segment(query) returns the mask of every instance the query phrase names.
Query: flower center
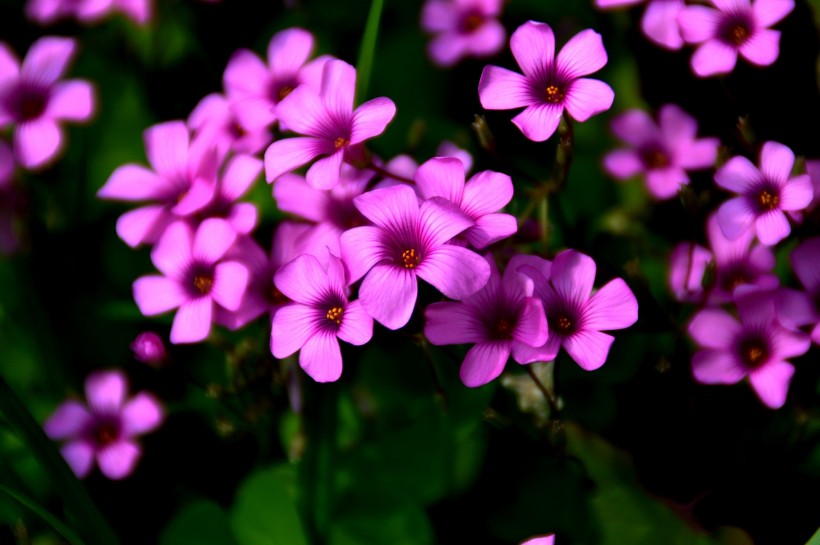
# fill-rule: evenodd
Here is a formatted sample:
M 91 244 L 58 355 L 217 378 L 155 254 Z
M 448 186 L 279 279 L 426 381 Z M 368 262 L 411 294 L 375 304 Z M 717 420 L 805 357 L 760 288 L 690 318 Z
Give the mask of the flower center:
M 278 89 L 277 96 L 279 101 L 283 100 L 286 97 L 295 89 L 289 85 L 283 85 Z
M 274 306 L 284 305 L 290 301 L 275 285 L 271 285 L 271 289 L 268 293 L 268 303 Z
M 403 251 L 401 255 L 402 261 L 404 268 L 409 269 L 413 269 L 419 264 L 420 260 L 420 256 L 416 253 L 415 249 L 411 248 Z
M 119 437 L 120 432 L 119 427 L 115 422 L 102 422 L 96 426 L 93 432 L 93 441 L 99 446 L 105 446 L 110 444 L 117 440 Z
M 341 325 L 341 320 L 343 313 L 343 308 L 335 306 L 327 311 L 326 315 L 326 319 L 333 322 L 337 325 Z
M 742 342 L 740 346 L 740 354 L 742 361 L 748 369 L 753 370 L 761 366 L 769 358 L 768 349 L 765 343 L 760 338 L 751 338 Z
M 558 332 L 565 335 L 570 333 L 572 331 L 573 325 L 572 321 L 566 316 L 561 315 L 556 321 L 556 328 Z
M 232 137 L 236 139 L 241 138 L 247 134 L 247 131 L 241 126 L 237 120 L 234 120 L 229 127 L 229 131 Z
M 554 84 L 551 84 L 545 89 L 546 101 L 552 103 L 560 103 L 564 97 L 564 94 L 558 86 Z
M 738 46 L 745 42 L 749 36 L 749 30 L 744 26 L 740 24 L 735 24 L 729 31 L 727 35 L 728 40 Z
M 761 209 L 765 211 L 772 210 L 778 207 L 779 202 L 779 198 L 777 194 L 766 189 L 759 193 L 757 200 L 759 205 Z
M 484 21 L 484 17 L 477 13 L 471 13 L 462 19 L 461 26 L 461 30 L 465 33 L 470 33 L 474 31 L 480 27 Z
M 197 274 L 194 278 L 193 283 L 194 287 L 203 295 L 210 293 L 213 283 L 213 277 L 203 274 Z
M 656 149 L 644 151 L 641 157 L 645 165 L 649 169 L 656 169 L 668 166 L 670 163 L 668 156 L 662 150 Z
M 337 150 L 340 149 L 348 144 L 349 142 L 348 140 L 342 137 L 337 137 L 334 142 L 334 145 Z

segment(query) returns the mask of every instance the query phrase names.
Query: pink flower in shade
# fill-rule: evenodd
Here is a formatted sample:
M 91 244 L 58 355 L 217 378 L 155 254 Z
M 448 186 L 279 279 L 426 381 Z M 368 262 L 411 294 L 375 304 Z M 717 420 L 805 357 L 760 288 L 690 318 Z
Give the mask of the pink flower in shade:
M 86 24 L 96 22 L 115 11 L 121 12 L 138 24 L 144 24 L 151 20 L 153 9 L 151 0 L 29 0 L 26 5 L 26 13 L 29 18 L 43 25 L 53 24 L 61 19 L 72 18 Z
M 520 545 L 554 545 L 554 541 L 555 537 L 553 533 L 550 535 L 531 538 L 521 543 Z
M 512 259 L 502 278 L 491 256 L 487 254 L 486 259 L 490 267 L 490 278 L 482 289 L 460 302 L 433 303 L 426 308 L 424 334 L 433 345 L 475 343 L 468 352 L 461 366 L 460 375 L 462 382 L 470 388 L 484 385 L 498 377 L 503 370 L 510 356 L 520 364 L 533 363 L 531 349 L 545 344 L 548 336 L 548 325 L 540 298 L 533 297 L 533 280 L 515 271 L 518 265 L 517 256 Z M 521 348 L 529 347 L 522 357 Z
M 235 202 L 250 190 L 252 184 L 259 176 L 263 167 L 262 161 L 249 155 L 236 155 L 231 157 L 220 176 L 211 200 L 197 215 L 202 218 L 217 217 L 225 219 L 234 229 L 239 234 L 247 235 L 255 229 L 258 217 L 257 209 L 253 204 L 246 202 Z
M 492 171 L 483 171 L 473 176 L 465 184 L 465 169 L 462 160 L 452 157 L 430 159 L 419 167 L 415 175 L 416 187 L 422 198 L 443 197 L 455 205 L 476 224 L 457 236 L 464 239 L 475 248 L 480 249 L 514 234 L 517 230 L 517 221 L 514 216 L 497 212 L 509 202 L 513 195 L 513 186 L 510 177 L 504 174 Z
M 814 159 L 816 160 L 806 160 L 805 163 L 807 173 L 810 177 L 813 188 L 813 208 L 820 202 L 820 160 Z
M 12 149 L 0 140 L 0 255 L 7 255 L 16 251 L 20 243 L 15 227 L 19 197 L 17 192 L 12 183 L 15 165 Z
M 412 189 L 403 185 L 397 186 L 370 191 L 355 198 L 354 203 L 364 216 L 375 224 L 347 230 L 341 237 L 342 256 L 350 273 L 350 281 L 354 282 L 365 276 L 358 293 L 361 301 L 368 314 L 390 329 L 397 329 L 409 322 L 417 297 L 417 275 L 438 289 L 447 297 L 458 300 L 468 297 L 483 287 L 490 275 L 489 265 L 482 257 L 466 249 L 447 242 L 474 224 L 451 203 L 441 198 L 429 199 L 420 205 Z
M 707 77 L 731 72 L 736 65 L 738 54 L 754 65 L 767 66 L 775 62 L 779 54 L 780 32 L 768 28 L 781 20 L 794 9 L 794 0 L 755 0 L 753 4 L 748 0 L 708 0 L 715 8 L 703 5 L 692 5 L 684 7 L 677 17 L 683 39 L 688 43 L 699 44 L 691 59 L 691 67 L 698 77 Z
M 133 286 L 134 298 L 141 312 L 148 317 L 178 308 L 169 338 L 173 344 L 198 342 L 205 339 L 210 331 L 215 306 L 237 311 L 241 303 L 248 283 L 248 268 L 240 262 L 222 259 L 237 238 L 235 232 L 225 220 L 211 218 L 202 222 L 195 233 L 186 222 L 176 222 L 169 227 L 152 251 L 151 257 L 154 264 L 164 276 L 156 275 L 144 276 L 136 280 Z
M 278 104 L 295 89 L 305 84 L 318 90 L 320 84 L 323 64 L 331 57 L 325 56 L 307 62 L 314 48 L 314 38 L 310 32 L 299 28 L 291 28 L 279 32 L 272 37 L 268 45 L 267 54 L 267 64 L 254 53 L 245 49 L 238 50 L 228 62 L 223 78 L 224 92 L 243 128 L 253 131 L 261 129 L 279 119 Z
M 683 40 L 680 33 L 677 21 L 678 14 L 685 4 L 683 0 L 595 0 L 596 7 L 603 9 L 613 9 L 631 6 L 646 2 L 646 8 L 641 20 L 641 28 L 645 36 L 658 45 L 671 50 L 679 50 L 683 45 Z
M 711 251 L 697 245 L 691 250 L 691 243 L 682 243 L 674 250 L 670 260 L 670 286 L 677 299 L 684 302 L 698 302 L 705 301 L 711 304 L 720 304 L 732 302 L 736 289 L 742 286 L 752 286 L 757 289 L 771 289 L 779 286 L 779 279 L 772 271 L 775 264 L 775 257 L 767 246 L 755 244 L 754 233 L 750 230 L 741 235 L 737 240 L 727 240 L 718 224 L 717 216 L 713 214 L 707 221 L 707 237 Z M 708 280 L 708 298 L 704 299 L 703 291 L 704 274 L 711 263 L 714 267 L 713 274 L 715 278 Z M 689 265 L 690 251 L 692 261 Z
M 195 138 L 210 139 L 211 145 L 219 151 L 220 157 L 224 157 L 229 151 L 239 154 L 258 154 L 274 140 L 269 128 L 262 126 L 247 127 L 235 112 L 236 107 L 222 95 L 214 93 L 204 97 L 193 110 L 188 119 L 188 124 L 194 132 Z
M 342 260 L 331 255 L 325 268 L 313 255 L 301 255 L 282 267 L 275 275 L 275 286 L 294 302 L 279 309 L 273 319 L 271 338 L 271 352 L 277 358 L 284 358 L 300 350 L 299 364 L 316 382 L 331 382 L 339 379 L 342 369 L 342 359 L 338 339 L 354 345 L 363 345 L 372 338 L 373 320 L 364 310 L 360 301 L 348 301 L 345 269 Z
M 583 30 L 569 40 L 555 58 L 555 38 L 551 28 L 543 23 L 528 21 L 518 28 L 511 37 L 510 47 L 523 75 L 495 66 L 485 66 L 477 89 L 482 106 L 489 110 L 502 110 L 526 107 L 512 121 L 532 141 L 545 141 L 556 131 L 565 108 L 571 117 L 579 121 L 586 121 L 589 117 L 609 109 L 614 99 L 614 92 L 606 83 L 593 79 L 581 77 L 601 69 L 607 63 L 607 55 L 600 35 L 591 29 Z
M 419 165 L 410 155 L 402 154 L 392 158 L 384 167 L 388 172 L 413 180 Z M 469 152 L 460 148 L 452 142 L 448 141 L 443 141 L 437 149 L 435 157 L 453 157 L 459 159 L 464 165 L 465 172 L 469 172 L 472 168 L 473 164 L 473 158 Z M 381 181 L 378 187 L 383 187 L 386 185 L 394 185 L 404 183 L 388 177 Z
M 702 349 L 695 353 L 692 362 L 692 372 L 697 381 L 707 384 L 733 384 L 748 376 L 751 385 L 762 402 L 767 406 L 774 409 L 782 407 L 785 402 L 794 367 L 786 359 L 802 355 L 808 351 L 810 344 L 808 336 L 801 332 L 792 331 L 783 327 L 777 319 L 776 310 L 778 290 L 770 291 L 752 291 L 739 295 L 736 299 L 739 321 L 721 308 L 708 308 L 697 313 L 688 327 L 689 334 Z
M 625 180 L 636 175 L 644 177 L 649 192 L 657 199 L 665 199 L 676 195 L 681 185 L 690 183 L 686 170 L 710 168 L 716 163 L 719 142 L 717 138 L 696 138 L 697 121 L 675 105 L 669 104 L 660 108 L 657 125 L 643 110 L 633 109 L 619 115 L 612 122 L 612 130 L 618 138 L 629 144 L 630 148 L 616 150 L 606 155 L 603 164 L 606 171 L 615 178 Z
M 45 165 L 59 154 L 64 138 L 58 122 L 67 121 L 80 122 L 89 120 L 94 110 L 94 91 L 91 83 L 81 80 L 59 81 L 75 53 L 76 43 L 72 38 L 44 37 L 33 43 L 21 65 L 5 44 L 0 43 L 0 129 L 10 124 L 14 125 L 13 146 L 18 164 L 28 169 L 35 169 Z
M 99 371 L 87 376 L 85 383 L 87 405 L 75 400 L 69 400 L 62 403 L 44 423 L 44 430 L 51 439 L 57 441 L 66 441 L 61 450 L 62 455 L 77 477 L 84 478 L 92 471 L 95 461 L 103 474 L 110 479 L 123 479 L 132 473 L 141 455 L 141 448 L 137 441 L 137 436 L 150 432 L 159 426 L 164 418 L 163 408 L 151 394 L 141 392 L 127 399 L 128 386 L 126 377 L 119 371 Z
M 503 4 L 502 0 L 427 0 L 422 9 L 421 26 L 424 31 L 435 35 L 428 46 L 429 55 L 436 64 L 443 67 L 452 66 L 465 57 L 486 57 L 498 53 L 504 45 L 507 32 L 498 20 Z
M 314 188 L 329 189 L 337 184 L 343 159 L 360 159 L 362 142 L 382 133 L 395 114 L 396 110 L 395 104 L 386 97 L 375 98 L 353 109 L 356 78 L 355 68 L 343 61 L 333 60 L 325 62 L 320 93 L 308 86 L 302 86 L 292 92 L 278 105 L 277 112 L 280 117 L 292 131 L 306 136 L 279 140 L 270 145 L 265 154 L 266 179 L 271 183 L 282 175 L 302 166 L 320 156 L 327 156 L 315 162 L 307 172 L 306 179 Z
M 131 349 L 134 354 L 135 359 L 143 363 L 156 367 L 160 366 L 165 362 L 167 355 L 164 344 L 161 337 L 152 331 L 147 331 L 139 334 L 131 344 Z
M 781 297 L 778 301 L 778 317 L 783 324 L 790 328 L 795 328 L 807 325 L 811 326 L 811 340 L 816 344 L 820 345 L 820 238 L 815 237 L 807 240 L 798 245 L 792 252 L 790 257 L 794 272 L 802 285 L 805 291 L 787 290 L 781 290 Z
M 126 213 L 118 219 L 116 229 L 120 238 L 132 247 L 156 242 L 169 224 L 176 220 L 189 217 L 205 208 L 215 195 L 218 163 L 216 151 L 204 140 L 190 140 L 189 130 L 183 121 L 173 121 L 152 126 L 144 132 L 145 150 L 152 169 L 136 164 L 127 164 L 116 169 L 97 194 L 98 198 L 131 202 L 148 202 L 152 203 Z
M 576 363 L 588 372 L 604 365 L 614 338 L 600 331 L 626 328 L 636 323 L 638 315 L 638 304 L 634 295 L 625 282 L 619 278 L 614 279 L 592 294 L 596 270 L 595 262 L 589 256 L 573 250 L 566 250 L 557 255 L 551 265 L 545 260 L 531 256 L 528 262 L 518 267 L 518 271 L 531 277 L 535 283 L 535 292 L 541 299 L 545 308 L 549 325 L 549 338 L 543 346 L 532 350 L 532 354 L 522 355 L 536 361 L 549 361 L 554 360 L 562 346 Z
M 790 226 L 784 211 L 799 211 L 808 207 L 813 197 L 813 189 L 808 175 L 791 176 L 795 156 L 789 148 L 776 142 L 766 142 L 761 149 L 759 169 L 743 156 L 733 157 L 715 173 L 715 181 L 721 187 L 741 195 L 722 204 L 717 213 L 718 222 L 725 236 L 731 240 L 737 239 L 754 225 L 759 240 L 766 245 L 774 245 L 790 234 Z

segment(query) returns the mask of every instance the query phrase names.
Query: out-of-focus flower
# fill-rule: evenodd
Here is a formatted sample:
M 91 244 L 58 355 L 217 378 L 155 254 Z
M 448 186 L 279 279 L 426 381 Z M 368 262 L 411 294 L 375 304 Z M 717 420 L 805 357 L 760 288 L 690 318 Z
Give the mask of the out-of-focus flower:
M 214 193 L 210 201 L 196 216 L 204 218 L 215 217 L 226 219 L 238 234 L 246 235 L 251 233 L 256 227 L 258 216 L 256 206 L 252 203 L 236 201 L 250 190 L 252 184 L 259 176 L 263 168 L 262 160 L 249 155 L 234 155 L 228 161 L 218 180 Z
M 131 349 L 136 359 L 141 362 L 153 366 L 159 366 L 165 362 L 167 355 L 165 347 L 161 337 L 157 334 L 151 331 L 147 331 L 139 334 L 131 344 Z
M 210 331 L 215 305 L 230 310 L 238 310 L 248 283 L 249 272 L 245 265 L 237 261 L 223 259 L 226 253 L 234 243 L 237 235 L 226 221 L 212 217 L 202 222 L 196 232 L 185 222 L 176 222 L 169 227 L 153 250 L 151 256 L 154 264 L 164 276 L 154 275 L 144 276 L 136 280 L 133 286 L 133 295 L 139 309 L 145 316 L 152 316 L 178 308 L 170 335 L 173 344 L 198 342 L 205 339 Z
M 269 129 L 265 126 L 259 126 L 255 123 L 247 126 L 236 112 L 236 106 L 219 93 L 213 93 L 204 97 L 197 105 L 191 113 L 188 119 L 188 124 L 194 132 L 195 138 L 200 138 L 211 141 L 213 146 L 219 151 L 220 157 L 224 157 L 229 151 L 239 154 L 255 154 L 260 152 L 272 142 L 273 137 Z
M 26 5 L 26 13 L 29 18 L 41 24 L 46 25 L 52 24 L 61 19 L 73 18 L 80 22 L 88 24 L 96 22 L 114 12 L 119 11 L 141 26 L 152 19 L 153 8 L 151 0 L 29 0 Z
M 51 439 L 65 442 L 60 451 L 70 467 L 79 478 L 85 478 L 94 467 L 95 460 L 102 473 L 110 479 L 123 479 L 132 473 L 141 455 L 141 448 L 137 441 L 137 437 L 153 430 L 160 425 L 164 417 L 162 406 L 151 394 L 141 392 L 127 399 L 128 387 L 126 376 L 120 371 L 99 371 L 88 376 L 85 382 L 87 405 L 75 400 L 68 400 L 60 405 L 44 424 L 44 430 Z
M 731 72 L 736 65 L 738 54 L 754 65 L 767 66 L 775 62 L 779 54 L 780 32 L 769 28 L 787 16 L 794 8 L 794 0 L 755 0 L 753 4 L 748 0 L 708 0 L 715 8 L 703 5 L 689 5 L 680 10 L 678 21 L 682 37 L 688 43 L 699 44 L 691 59 L 691 67 L 698 77 L 707 77 Z
M 719 142 L 717 138 L 696 138 L 697 121 L 675 105 L 669 104 L 661 108 L 658 115 L 659 123 L 655 123 L 647 113 L 638 109 L 629 110 L 613 119 L 611 127 L 616 136 L 631 146 L 631 148 L 615 150 L 604 157 L 604 167 L 609 174 L 620 180 L 624 180 L 636 175 L 642 175 L 651 194 L 658 199 L 665 199 L 676 195 L 681 184 L 689 184 L 689 178 L 685 171 L 713 167 L 716 161 Z
M 536 537 L 526 540 L 519 545 L 554 545 L 554 540 L 555 538 L 553 533 L 551 535 Z
M 781 322 L 788 327 L 796 328 L 807 325 L 811 326 L 811 338 L 814 343 L 820 345 L 820 238 L 815 237 L 804 241 L 793 250 L 790 256 L 794 272 L 802 285 L 805 291 L 785 290 L 778 301 L 778 316 Z
M 60 81 L 75 53 L 76 43 L 74 39 L 54 37 L 43 37 L 33 44 L 21 64 L 5 44 L 0 43 L 0 128 L 10 125 L 14 126 L 13 144 L 15 157 L 19 165 L 28 169 L 36 169 L 44 166 L 59 155 L 64 139 L 59 123 L 65 121 L 81 122 L 89 120 L 94 111 L 94 91 L 91 83 L 83 80 Z
M 595 0 L 596 7 L 603 9 L 614 9 L 636 5 L 642 3 L 646 3 L 646 7 L 641 20 L 641 28 L 645 36 L 655 43 L 670 50 L 679 50 L 683 45 L 683 40 L 680 33 L 677 21 L 678 14 L 685 4 L 683 0 Z
M 766 245 L 775 245 L 792 231 L 784 211 L 799 211 L 808 207 L 813 197 L 813 190 L 809 176 L 805 174 L 792 177 L 791 173 L 794 165 L 794 154 L 787 146 L 774 142 L 766 142 L 761 149 L 759 169 L 745 157 L 739 156 L 733 157 L 715 173 L 715 181 L 721 187 L 741 195 L 722 204 L 717 213 L 718 222 L 725 236 L 731 240 L 737 239 L 754 225 L 759 240 Z
M 483 107 L 490 110 L 502 110 L 526 107 L 512 121 L 528 139 L 535 141 L 545 141 L 556 131 L 565 108 L 571 117 L 579 121 L 586 121 L 589 117 L 609 109 L 614 99 L 614 93 L 610 86 L 600 80 L 581 77 L 600 70 L 607 63 L 607 56 L 600 34 L 590 29 L 583 30 L 568 41 L 555 58 L 555 39 L 552 29 L 544 23 L 529 21 L 518 28 L 511 37 L 510 46 L 513 54 L 524 75 L 496 66 L 485 66 L 478 87 L 480 101 Z
M 548 326 L 541 300 L 533 295 L 533 280 L 517 272 L 518 261 L 514 257 L 501 277 L 491 255 L 485 257 L 490 267 L 491 273 L 488 282 L 481 290 L 459 302 L 433 303 L 426 308 L 424 334 L 433 345 L 441 345 L 470 343 L 474 345 L 467 353 L 460 370 L 461 381 L 468 387 L 477 387 L 488 383 L 498 377 L 503 370 L 510 355 L 520 364 L 533 363 L 531 350 L 522 358 L 520 349 L 525 346 L 532 348 L 543 345 L 547 340 Z
M 308 86 L 302 86 L 290 93 L 278 106 L 277 113 L 290 130 L 307 136 L 282 139 L 272 143 L 265 153 L 265 165 L 267 181 L 271 182 L 283 175 L 310 162 L 319 156 L 328 155 L 312 164 L 305 178 L 314 188 L 329 189 L 336 185 L 339 179 L 342 162 L 346 159 L 359 159 L 362 142 L 382 133 L 395 114 L 396 108 L 392 100 L 385 97 L 374 98 L 353 110 L 356 79 L 356 69 L 343 61 L 333 60 L 325 62 L 320 93 Z
M 504 45 L 507 32 L 497 19 L 503 4 L 502 0 L 427 0 L 422 9 L 421 26 L 423 30 L 434 35 L 428 47 L 428 53 L 435 63 L 444 67 L 452 66 L 465 57 L 486 57 L 498 53 Z
M 342 359 L 338 339 L 356 345 L 363 345 L 372 338 L 373 320 L 364 310 L 360 302 L 348 300 L 345 270 L 341 259 L 331 255 L 326 268 L 312 255 L 303 255 L 296 258 L 279 270 L 275 276 L 275 286 L 294 302 L 279 309 L 273 319 L 271 338 L 271 351 L 276 358 L 284 358 L 300 350 L 299 364 L 316 382 L 330 382 L 339 379 L 342 369 Z
M 689 333 L 701 348 L 692 359 L 692 371 L 695 379 L 704 384 L 733 384 L 748 376 L 750 384 L 760 399 L 766 406 L 776 409 L 782 407 L 786 399 L 794 368 L 786 359 L 804 354 L 810 347 L 809 337 L 803 333 L 787 329 L 777 320 L 776 305 L 778 291 L 758 291 L 740 294 L 736 299 L 739 321 L 721 308 L 708 308 L 697 313 L 689 325 Z
M 427 281 L 448 297 L 459 300 L 471 295 L 485 285 L 490 275 L 489 265 L 482 257 L 467 249 L 448 243 L 451 239 L 474 224 L 451 203 L 441 198 L 432 198 L 420 204 L 412 188 L 402 185 L 391 187 L 371 191 L 354 198 L 355 206 L 375 225 L 354 228 L 343 233 L 341 239 L 342 255 L 350 273 L 350 281 L 354 282 L 364 276 L 359 292 L 360 301 L 369 315 L 390 329 L 397 329 L 409 322 L 417 297 L 416 275 Z

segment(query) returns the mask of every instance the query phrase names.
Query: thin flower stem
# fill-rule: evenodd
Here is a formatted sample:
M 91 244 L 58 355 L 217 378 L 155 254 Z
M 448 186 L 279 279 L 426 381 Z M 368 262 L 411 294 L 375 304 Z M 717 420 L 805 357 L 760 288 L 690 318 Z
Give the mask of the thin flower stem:
M 554 396 L 540 380 L 529 365 L 525 365 L 524 367 L 526 371 L 543 395 L 550 409 L 550 414 L 551 420 L 553 416 L 558 414 L 558 406 L 556 398 Z
M 372 162 L 369 162 L 366 167 L 380 175 L 386 177 L 406 183 L 411 184 L 415 184 L 415 181 L 409 178 L 396 174 L 381 167 Z
M 422 335 L 419 335 L 417 341 L 424 354 L 431 373 L 435 388 L 436 396 L 441 400 L 442 406 L 446 412 L 447 406 L 447 394 L 441 383 L 435 364 L 432 352 L 428 343 Z

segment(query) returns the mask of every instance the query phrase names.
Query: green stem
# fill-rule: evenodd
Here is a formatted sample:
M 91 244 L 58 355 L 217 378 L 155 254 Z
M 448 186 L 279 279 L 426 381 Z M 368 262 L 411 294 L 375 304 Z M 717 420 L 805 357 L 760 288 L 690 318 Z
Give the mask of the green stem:
M 357 64 L 357 78 L 356 103 L 363 101 L 367 96 L 373 65 L 381 15 L 383 8 L 384 0 L 373 0 L 369 12 L 365 28 Z

